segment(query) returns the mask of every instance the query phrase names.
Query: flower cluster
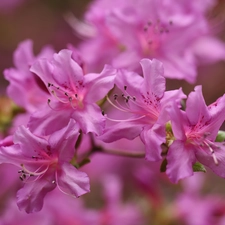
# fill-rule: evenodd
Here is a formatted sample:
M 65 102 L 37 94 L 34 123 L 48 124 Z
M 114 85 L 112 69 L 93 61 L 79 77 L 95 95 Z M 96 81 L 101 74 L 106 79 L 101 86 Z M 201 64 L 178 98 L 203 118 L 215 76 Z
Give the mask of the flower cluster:
M 205 15 L 206 11 L 216 3 L 212 0 L 184 1 L 149 0 L 131 1 L 96 0 L 92 2 L 83 22 L 71 17 L 67 18 L 70 23 L 74 22 L 75 31 L 86 38 L 76 49 L 71 46 L 56 53 L 52 48 L 46 47 L 35 57 L 32 52 L 32 41 L 26 40 L 19 45 L 14 54 L 14 68 L 6 69 L 3 76 L 10 82 L 7 91 L 9 97 L 20 107 L 24 109 L 24 113 L 15 116 L 6 136 L 0 143 L 0 164 L 10 163 L 18 167 L 18 177 L 24 185 L 17 193 L 17 206 L 28 213 L 41 211 L 46 194 L 57 188 L 62 192 L 76 198 L 90 191 L 90 182 L 87 174 L 79 170 L 94 153 L 98 152 L 145 158 L 148 163 L 155 161 L 161 161 L 161 171 L 165 172 L 170 180 L 175 183 L 184 178 L 192 176 L 194 171 L 203 171 L 205 165 L 220 177 L 225 178 L 225 141 L 217 141 L 219 130 L 225 119 L 225 94 L 207 107 L 202 92 L 202 88 L 199 84 L 187 97 L 181 89 L 166 90 L 166 78 L 184 79 L 191 83 L 196 81 L 198 65 L 225 59 L 225 45 L 215 37 Z M 111 218 L 113 224 L 140 224 L 140 213 L 133 206 L 121 211 L 121 217 L 117 216 L 120 205 L 120 194 L 119 181 L 113 175 L 104 182 L 108 202 L 105 212 L 98 224 L 103 224 Z M 109 149 L 110 143 L 123 139 L 133 140 L 139 137 L 145 151 L 130 152 Z M 133 212 L 133 217 L 127 223 L 118 221 L 127 221 L 129 212 Z

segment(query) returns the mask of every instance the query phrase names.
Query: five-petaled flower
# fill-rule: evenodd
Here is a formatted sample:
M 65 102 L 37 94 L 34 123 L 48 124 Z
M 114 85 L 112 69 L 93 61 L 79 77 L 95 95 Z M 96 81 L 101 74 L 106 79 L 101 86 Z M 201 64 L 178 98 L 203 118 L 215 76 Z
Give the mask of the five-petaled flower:
M 163 66 L 161 62 L 155 59 L 152 60 L 148 59 L 141 59 L 141 64 L 143 72 L 143 77 L 136 73 L 121 69 L 117 73 L 115 80 L 116 85 L 123 91 L 122 97 L 125 102 L 122 106 L 119 100 L 119 95 L 115 94 L 113 103 L 108 97 L 109 102 L 115 107 L 124 113 L 130 115 L 129 119 L 116 120 L 107 118 L 116 122 L 116 124 L 112 126 L 108 126 L 105 130 L 104 134 L 99 138 L 106 142 L 111 142 L 122 138 L 133 139 L 139 134 L 146 147 L 146 159 L 152 161 L 161 160 L 161 146 L 166 140 L 165 125 L 169 118 L 166 108 L 174 101 L 180 105 L 180 100 L 186 97 L 180 89 L 172 91 L 165 91 L 165 77 L 163 76 L 164 72 Z
M 98 101 L 102 99 L 114 85 L 115 70 L 109 66 L 105 66 L 103 70 L 100 74 L 94 73 L 84 74 L 81 67 L 73 58 L 73 52 L 69 50 L 62 50 L 57 54 L 53 54 L 53 60 L 41 59 L 31 67 L 31 71 L 38 75 L 45 84 L 51 95 L 50 99 L 45 99 L 46 105 L 32 115 L 28 127 L 35 133 L 47 135 L 66 126 L 70 118 L 73 118 L 79 125 L 81 130 L 85 133 L 92 132 L 98 135 L 102 133 L 104 128 L 105 120 L 100 108 L 96 103 Z
M 174 138 L 175 139 L 169 148 L 167 156 L 168 165 L 167 166 L 166 172 L 170 179 L 175 183 L 181 179 L 193 175 L 193 164 L 197 161 L 210 168 L 218 175 L 225 178 L 225 147 L 223 143 L 215 142 L 219 129 L 225 118 L 225 95 L 220 98 L 215 102 L 207 107 L 201 92 L 201 86 L 197 86 L 194 92 L 190 93 L 186 103 L 186 112 L 182 111 L 175 106 L 171 107 L 170 113 Z
M 40 211 L 43 205 L 44 196 L 50 191 L 57 187 L 64 193 L 77 197 L 86 193 L 89 192 L 89 179 L 86 173 L 77 170 L 70 162 L 74 155 L 74 147 L 79 134 L 79 128 L 74 120 L 71 119 L 66 127 L 60 130 L 55 132 L 48 137 L 48 139 L 34 135 L 26 127 L 22 126 L 18 128 L 14 135 L 14 144 L 10 146 L 1 147 L 0 152 L 0 163 L 9 163 L 20 167 L 18 172 L 21 180 L 25 183 L 24 187 L 17 192 L 17 203 L 20 209 L 24 210 L 28 213 Z

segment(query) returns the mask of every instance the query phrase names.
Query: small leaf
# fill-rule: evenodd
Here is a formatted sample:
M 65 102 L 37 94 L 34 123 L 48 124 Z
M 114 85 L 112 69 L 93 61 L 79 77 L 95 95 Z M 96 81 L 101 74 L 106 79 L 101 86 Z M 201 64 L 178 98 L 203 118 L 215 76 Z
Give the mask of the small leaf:
M 205 168 L 201 163 L 197 162 L 193 165 L 193 171 L 196 172 L 204 172 L 205 174 L 206 170 Z
M 225 131 L 221 131 L 221 129 L 218 133 L 215 141 L 218 142 L 223 142 L 225 139 Z
M 78 169 L 79 168 L 91 162 L 89 158 L 85 158 L 77 165 L 79 165 Z
M 160 172 L 166 172 L 166 167 L 168 163 L 166 157 L 162 162 L 161 166 L 160 167 Z

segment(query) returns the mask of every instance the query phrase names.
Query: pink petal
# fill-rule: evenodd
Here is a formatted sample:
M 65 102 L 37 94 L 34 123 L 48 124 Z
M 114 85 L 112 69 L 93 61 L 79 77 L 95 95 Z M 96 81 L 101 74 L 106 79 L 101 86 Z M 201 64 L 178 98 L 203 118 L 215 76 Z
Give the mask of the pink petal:
M 73 115 L 71 117 L 75 119 L 84 133 L 92 132 L 98 135 L 102 134 L 105 124 L 105 118 L 102 114 L 101 109 L 95 104 L 86 104 L 82 110 L 80 110 L 74 111 Z
M 116 79 L 115 77 L 115 82 L 118 88 L 119 87 L 124 93 L 124 88 L 126 85 L 127 92 L 128 92 L 130 96 L 134 96 L 137 98 L 139 97 L 140 93 L 140 87 L 144 80 L 143 79 L 140 75 L 134 72 L 123 69 L 118 69 L 117 72 Z
M 165 83 L 163 64 L 159 61 L 155 59 L 151 60 L 147 59 L 142 59 L 141 62 L 140 61 L 143 70 L 144 80 L 143 84 L 144 92 L 145 93 L 150 92 L 152 96 L 152 97 L 159 98 L 159 99 L 162 98 L 165 91 Z
M 214 142 L 215 146 L 217 146 L 218 147 L 213 147 L 214 153 L 215 156 L 218 162 L 218 164 L 216 164 L 213 158 L 213 156 L 210 150 L 211 149 L 209 149 L 205 147 L 204 149 L 196 151 L 196 157 L 198 161 L 204 165 L 208 166 L 211 170 L 219 176 L 223 178 L 225 178 L 225 148 L 224 143 Z
M 51 182 L 55 180 L 55 175 L 53 174 L 48 174 L 50 175 L 46 175 L 40 179 L 35 182 L 26 183 L 24 187 L 17 192 L 17 204 L 20 210 L 24 210 L 28 213 L 32 213 L 37 212 L 41 210 L 43 206 L 43 201 L 46 194 L 54 189 L 57 185 Z
M 20 145 L 22 153 L 23 156 L 30 157 L 37 154 L 39 150 L 43 150 L 47 148 L 48 142 L 43 138 L 38 137 L 31 133 L 29 129 L 23 126 L 20 126 L 16 131 L 14 135 L 14 143 Z
M 71 112 L 73 111 L 72 107 L 67 110 L 66 110 L 61 107 L 61 103 L 56 103 L 50 102 L 52 109 L 46 103 L 46 107 L 43 108 L 37 111 L 31 115 L 30 120 L 28 124 L 29 129 L 37 134 L 44 135 L 48 135 L 56 131 L 57 130 L 61 129 L 67 125 L 71 116 Z
M 167 160 L 168 162 L 166 170 L 166 173 L 172 182 L 177 183 L 179 180 L 193 175 L 193 171 L 192 166 L 195 162 L 196 161 L 193 149 L 187 147 L 183 141 L 175 140 L 169 148 L 167 155 Z
M 76 142 L 79 135 L 79 127 L 76 122 L 72 119 L 71 118 L 67 126 L 64 128 L 60 130 L 53 133 L 49 138 L 48 143 L 49 141 L 49 146 L 51 147 L 52 151 L 58 152 L 59 156 L 58 156 L 60 160 L 70 161 L 74 155 L 75 148 L 74 147 Z
M 86 173 L 80 171 L 70 164 L 65 162 L 61 164 L 61 168 L 57 171 L 57 176 L 56 181 L 59 189 L 64 193 L 71 195 L 75 197 L 78 197 L 88 192 L 90 192 L 90 188 L 89 179 Z
M 166 142 L 166 138 L 165 127 L 160 125 L 156 123 L 153 127 L 149 129 L 149 128 L 146 127 L 142 132 L 141 134 L 141 138 L 145 145 L 146 150 L 146 154 L 145 158 L 150 161 L 157 161 L 161 159 L 161 151 L 162 153 L 161 144 L 162 144 Z
M 199 122 L 201 123 L 208 122 L 210 119 L 210 115 L 203 96 L 202 93 L 202 87 L 200 86 L 196 86 L 195 88 L 195 92 L 191 92 L 188 97 L 186 104 L 186 110 L 187 116 L 191 124 L 191 125 L 195 125 Z
M 86 96 L 85 97 L 85 101 L 90 103 L 94 103 L 99 100 L 105 97 L 106 94 L 112 89 L 114 85 L 114 81 L 116 74 L 116 70 L 110 66 L 106 65 L 103 70 L 100 74 L 88 74 L 84 76 L 84 84 L 87 90 Z
M 104 142 L 109 143 L 118 140 L 122 138 L 126 138 L 127 139 L 132 140 L 140 134 L 142 130 L 142 126 L 135 124 L 137 123 L 129 122 L 123 122 L 123 121 L 111 126 L 104 130 L 104 133 L 98 138 Z

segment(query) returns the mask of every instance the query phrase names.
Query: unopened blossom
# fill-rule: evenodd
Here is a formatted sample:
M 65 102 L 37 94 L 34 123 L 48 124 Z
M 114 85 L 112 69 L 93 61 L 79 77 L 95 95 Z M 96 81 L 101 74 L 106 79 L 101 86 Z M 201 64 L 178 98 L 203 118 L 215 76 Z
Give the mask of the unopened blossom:
M 84 23 L 75 21 L 73 26 L 79 35 L 86 36 L 86 40 L 82 42 L 79 48 L 84 59 L 90 71 L 98 70 L 106 63 L 110 64 L 117 68 L 125 68 L 137 71 L 139 70 L 139 61 L 143 58 L 156 58 L 163 62 L 165 69 L 165 77 L 179 79 L 184 79 L 190 82 L 195 82 L 197 74 L 196 68 L 199 63 L 208 63 L 225 59 L 225 45 L 215 37 L 205 15 L 209 8 L 215 4 L 214 0 L 183 1 L 171 0 L 173 1 L 161 0 L 142 0 L 138 1 L 132 0 L 128 1 L 124 0 L 97 0 L 92 2 L 86 14 Z M 99 49 L 105 50 L 99 52 Z
M 197 86 L 194 92 L 191 92 L 186 103 L 186 111 L 182 111 L 174 105 L 170 110 L 170 113 L 174 138 L 172 137 L 173 141 L 168 150 L 167 157 L 168 164 L 166 170 L 168 177 L 175 183 L 181 179 L 193 175 L 193 169 L 192 167 L 197 161 L 210 168 L 218 175 L 225 178 L 225 147 L 224 143 L 216 142 L 215 141 L 217 135 L 220 127 L 225 119 L 225 95 L 218 99 L 218 100 L 207 107 L 202 94 L 201 86 Z
M 100 108 L 96 103 L 97 101 L 102 99 L 114 85 L 115 70 L 109 66 L 105 66 L 102 72 L 99 74 L 94 73 L 84 74 L 82 68 L 73 58 L 73 52 L 69 50 L 62 50 L 57 54 L 53 54 L 53 60 L 41 59 L 31 67 L 31 71 L 39 76 L 46 86 L 51 96 L 42 100 L 46 105 L 32 115 L 28 125 L 31 130 L 40 133 L 48 134 L 65 126 L 71 118 L 75 119 L 84 133 L 93 132 L 97 134 L 101 134 L 104 128 L 105 120 Z
M 54 51 L 49 47 L 44 47 L 40 53 L 36 56 L 34 56 L 32 48 L 32 40 L 25 40 L 19 44 L 13 55 L 14 68 L 5 69 L 4 72 L 5 79 L 9 81 L 9 85 L 7 88 L 7 93 L 10 98 L 17 104 L 25 109 L 28 113 L 32 113 L 38 109 L 44 104 L 43 99 L 48 98 L 49 94 L 47 90 L 40 79 L 34 74 L 30 70 L 31 65 L 39 58 L 51 58 Z
M 14 135 L 14 145 L 3 147 L 0 148 L 0 163 L 8 163 L 13 164 L 19 167 L 18 173 L 20 180 L 24 183 L 24 187 L 17 192 L 17 203 L 20 209 L 24 210 L 28 213 L 40 211 L 43 205 L 43 201 L 46 194 L 57 187 L 64 193 L 77 197 L 86 193 L 89 192 L 89 179 L 86 174 L 86 173 L 79 171 L 73 166 L 70 163 L 74 155 L 74 147 L 79 134 L 79 128 L 74 120 L 70 120 L 66 127 L 50 135 L 47 139 L 42 137 L 37 136 L 31 133 L 29 129 L 23 126 L 18 128 Z
M 161 144 L 166 142 L 165 124 L 169 119 L 167 111 L 165 110 L 170 104 L 170 102 L 176 101 L 179 106 L 180 104 L 180 100 L 186 97 L 183 93 L 181 89 L 172 91 L 165 91 L 165 79 L 163 75 L 163 66 L 161 62 L 155 59 L 151 60 L 147 59 L 142 59 L 140 63 L 142 67 L 144 78 L 134 72 L 130 72 L 122 69 L 118 71 L 115 80 L 116 85 L 122 92 L 122 94 L 114 94 L 114 100 L 108 99 L 111 104 L 122 113 L 125 114 L 127 119 L 115 119 L 107 116 L 105 117 L 114 122 L 114 125 L 108 126 L 105 130 L 104 134 L 99 138 L 106 142 L 111 142 L 122 138 L 133 139 L 139 135 L 146 146 L 146 159 L 153 161 L 161 159 Z M 120 98 L 124 100 L 121 104 Z

